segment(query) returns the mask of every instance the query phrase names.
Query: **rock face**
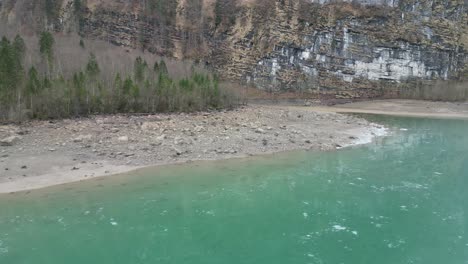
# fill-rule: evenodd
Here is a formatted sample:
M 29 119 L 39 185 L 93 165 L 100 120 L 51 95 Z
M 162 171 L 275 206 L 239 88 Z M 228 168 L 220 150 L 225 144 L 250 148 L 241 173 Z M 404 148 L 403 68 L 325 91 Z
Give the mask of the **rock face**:
M 85 36 L 107 40 L 117 45 L 142 48 L 161 55 L 193 59 L 207 64 L 225 78 L 241 81 L 269 91 L 298 90 L 340 98 L 371 97 L 397 94 L 401 87 L 416 87 L 421 81 L 442 80 L 467 80 L 468 18 L 466 0 L 344 0 L 340 1 L 322 0 L 162 0 L 130 1 L 90 0 L 80 8 L 75 8 L 73 0 L 56 0 L 60 9 L 55 20 L 48 19 L 48 24 L 58 31 L 67 31 L 76 27 Z M 9 0 L 2 9 L 3 17 L 13 17 L 11 13 L 38 7 L 26 0 Z

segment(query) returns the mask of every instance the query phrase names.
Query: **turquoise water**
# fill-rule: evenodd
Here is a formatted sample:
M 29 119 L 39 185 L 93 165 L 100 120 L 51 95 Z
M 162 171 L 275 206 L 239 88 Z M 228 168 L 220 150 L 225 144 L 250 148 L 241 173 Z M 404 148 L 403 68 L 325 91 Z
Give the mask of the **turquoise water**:
M 394 134 L 369 145 L 332 152 L 295 152 L 248 159 L 194 163 L 183 166 L 170 166 L 141 170 L 129 176 L 119 176 L 18 194 L 0 196 L 0 264 L 28 263 L 68 264 L 83 263 L 127 263 L 298 263 L 401 264 L 416 263 L 453 264 L 468 263 L 468 121 L 381 117 L 369 117 L 389 126 Z

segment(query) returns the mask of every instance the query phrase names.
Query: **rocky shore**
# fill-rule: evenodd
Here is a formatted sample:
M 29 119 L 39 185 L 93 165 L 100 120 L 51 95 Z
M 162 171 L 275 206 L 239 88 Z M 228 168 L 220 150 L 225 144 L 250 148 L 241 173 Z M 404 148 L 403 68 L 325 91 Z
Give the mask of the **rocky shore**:
M 0 194 L 43 187 L 124 172 L 145 166 L 184 162 L 196 160 L 213 160 L 262 154 L 300 149 L 323 150 L 331 150 L 355 144 L 365 143 L 384 131 L 383 127 L 354 116 L 332 113 L 321 113 L 305 108 L 258 106 L 249 106 L 230 111 L 220 111 L 183 114 L 133 115 L 92 116 L 88 118 L 53 121 L 33 121 L 18 125 L 8 125 L 0 126 Z

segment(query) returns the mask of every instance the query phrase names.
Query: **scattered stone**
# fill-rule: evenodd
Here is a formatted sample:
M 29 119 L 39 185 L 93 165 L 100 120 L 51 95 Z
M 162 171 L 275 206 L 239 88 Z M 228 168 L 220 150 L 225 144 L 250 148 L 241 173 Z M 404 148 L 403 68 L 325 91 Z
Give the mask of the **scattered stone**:
M 266 132 L 262 129 L 260 128 L 256 128 L 258 129 L 255 129 L 255 133 L 263 134 Z
M 162 145 L 162 141 L 155 141 L 157 142 L 153 142 L 149 144 L 154 147 L 157 146 L 161 146 Z
M 194 129 L 194 131 L 200 133 L 200 132 L 204 132 L 205 130 L 206 129 L 202 126 L 196 126 Z
M 80 169 L 77 167 L 73 167 L 71 170 L 73 171 L 78 170 Z
M 156 140 L 161 141 L 165 140 L 167 137 L 164 133 L 163 135 L 157 137 Z
M 174 144 L 177 145 L 183 145 L 187 143 L 180 137 L 175 137 L 174 140 Z
M 118 138 L 118 141 L 123 142 L 128 142 L 129 140 L 128 136 L 122 136 Z
M 268 140 L 266 139 L 262 139 L 262 142 L 263 146 L 267 146 L 268 144 Z
M 89 135 L 80 135 L 77 137 L 73 139 L 73 142 L 77 143 L 82 142 L 87 140 L 91 140 L 92 139 L 92 135 L 88 134 Z
M 19 142 L 21 139 L 21 137 L 19 136 L 9 136 L 11 137 L 7 137 L 1 140 L 0 141 L 0 146 L 12 146 Z
M 21 166 L 21 169 L 27 169 L 27 167 L 28 166 L 25 165 Z
M 183 154 L 184 152 L 181 150 L 175 147 L 172 148 L 175 153 L 176 156 L 179 156 Z

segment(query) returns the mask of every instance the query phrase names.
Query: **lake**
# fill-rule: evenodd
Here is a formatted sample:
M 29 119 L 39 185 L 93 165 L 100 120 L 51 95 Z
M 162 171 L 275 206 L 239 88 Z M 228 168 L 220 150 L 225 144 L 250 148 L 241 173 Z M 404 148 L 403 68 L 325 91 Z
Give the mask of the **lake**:
M 200 162 L 143 169 L 129 174 L 48 188 L 41 190 L 0 196 L 0 264 L 36 263 L 59 264 L 97 263 L 101 264 L 174 263 L 237 263 L 299 263 L 362 264 L 366 263 L 393 264 L 461 264 L 468 263 L 468 121 L 406 118 L 378 116 L 365 116 L 390 128 L 391 134 L 370 144 L 326 152 L 299 151 L 251 158 L 209 162 Z

